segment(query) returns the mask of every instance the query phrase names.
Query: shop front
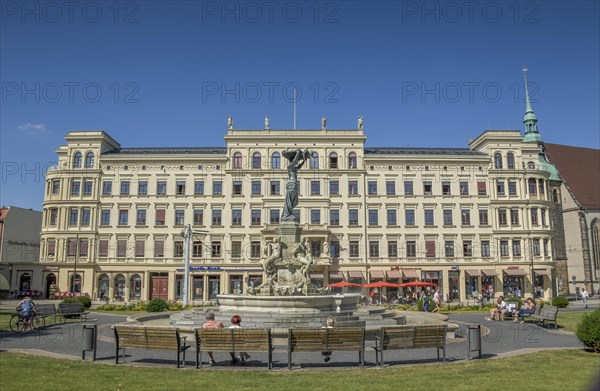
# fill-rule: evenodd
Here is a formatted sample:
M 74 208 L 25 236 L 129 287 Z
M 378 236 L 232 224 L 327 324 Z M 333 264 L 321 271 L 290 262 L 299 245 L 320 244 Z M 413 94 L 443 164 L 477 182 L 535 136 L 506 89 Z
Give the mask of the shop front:
M 548 270 L 534 270 L 534 290 L 536 299 L 544 299 L 546 295 L 545 292 L 546 287 L 550 285 L 551 277 L 551 272 Z M 548 280 L 548 284 L 544 283 Z
M 512 297 L 517 297 L 521 298 L 524 297 L 525 277 L 528 274 L 525 270 L 514 267 L 515 268 L 510 268 L 503 270 L 503 293 L 505 298 Z
M 495 270 L 491 269 L 482 269 L 481 272 L 482 276 L 481 281 L 481 286 L 483 299 L 487 302 L 489 302 L 493 300 L 495 296 L 496 288 L 495 283 L 495 279 L 500 275 Z
M 468 302 L 470 301 L 474 301 L 478 299 L 480 294 L 479 281 L 482 273 L 478 270 L 465 270 L 465 296 Z

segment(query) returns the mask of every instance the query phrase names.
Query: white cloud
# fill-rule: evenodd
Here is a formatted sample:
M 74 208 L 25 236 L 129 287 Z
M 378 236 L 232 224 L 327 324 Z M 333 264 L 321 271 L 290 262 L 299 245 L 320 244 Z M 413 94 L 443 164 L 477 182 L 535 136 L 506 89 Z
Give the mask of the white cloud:
M 40 123 L 36 124 L 29 122 L 22 125 L 18 126 L 18 129 L 27 133 L 32 134 L 40 134 L 45 133 L 49 131 L 44 123 Z

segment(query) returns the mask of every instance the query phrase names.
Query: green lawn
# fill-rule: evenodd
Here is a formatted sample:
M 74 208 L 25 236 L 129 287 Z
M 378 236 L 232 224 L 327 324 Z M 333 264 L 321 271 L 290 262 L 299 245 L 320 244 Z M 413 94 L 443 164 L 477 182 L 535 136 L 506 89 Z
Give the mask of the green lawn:
M 92 308 L 88 310 L 91 312 L 101 313 L 103 314 L 118 315 L 127 316 L 145 314 L 150 314 L 146 311 L 142 311 L 124 310 L 100 310 L 93 308 Z
M 560 328 L 565 331 L 576 332 L 577 324 L 585 312 L 584 311 L 570 312 L 563 312 L 559 309 L 557 320 L 557 323 Z
M 185 390 L 196 389 L 225 390 L 311 390 L 315 389 L 330 390 L 462 390 L 497 390 L 504 375 L 515 374 L 507 380 L 510 389 L 539 390 L 587 390 L 590 382 L 600 365 L 600 355 L 578 350 L 541 351 L 539 353 L 493 360 L 476 360 L 466 363 L 426 366 L 399 366 L 380 369 L 375 368 L 340 370 L 278 370 L 270 372 L 266 370 L 197 370 L 193 368 L 186 370 L 165 367 L 155 368 L 143 368 L 124 365 L 105 365 L 86 362 L 48 358 L 9 352 L 0 352 L 0 371 L 2 375 L 2 391 L 19 390 L 23 388 L 23 377 L 6 375 L 22 372 L 23 368 L 27 368 L 26 388 L 40 390 L 52 389 L 71 390 Z M 520 376 L 524 371 L 535 376 Z
M 10 331 L 9 323 L 10 319 L 17 311 L 15 310 L 0 310 L 0 331 Z M 47 316 L 45 319 L 46 326 L 53 325 L 51 324 L 59 323 L 59 318 L 56 319 L 56 323 L 54 316 Z M 73 322 L 79 322 L 79 319 L 66 319 L 66 323 Z

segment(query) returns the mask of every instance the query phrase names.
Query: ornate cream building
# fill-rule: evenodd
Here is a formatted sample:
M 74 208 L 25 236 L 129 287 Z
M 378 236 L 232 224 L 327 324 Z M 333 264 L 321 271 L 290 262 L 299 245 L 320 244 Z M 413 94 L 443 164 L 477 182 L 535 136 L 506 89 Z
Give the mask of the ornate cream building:
M 94 298 L 102 297 L 129 300 L 154 298 L 181 299 L 183 279 L 183 227 L 189 223 L 196 232 L 191 248 L 190 301 L 212 300 L 220 293 L 244 293 L 249 285 L 261 283 L 264 242 L 276 234 L 285 193 L 287 174 L 281 154 L 285 148 L 307 148 L 314 151 L 310 164 L 300 169 L 301 195 L 297 216 L 319 262 L 312 275 L 314 285 L 323 285 L 344 279 L 354 282 L 427 280 L 438 283 L 445 299 L 465 302 L 480 293 L 513 295 L 517 287 L 523 296 L 529 296 L 533 290 L 549 299 L 555 290 L 556 238 L 562 237 L 561 227 L 556 228 L 556 200 L 551 195 L 561 190 L 557 171 L 547 160 L 535 117 L 527 99 L 524 136 L 517 130 L 485 131 L 464 149 L 368 147 L 361 117 L 355 130 L 328 130 L 324 121 L 319 130 L 270 130 L 267 120 L 263 130 L 237 130 L 230 119 L 224 147 L 148 148 L 124 148 L 104 131 L 74 131 L 65 136 L 67 143 L 58 149 L 58 165 L 47 173 L 41 239 L 41 262 L 47 265 L 44 280 L 56 278 L 59 290 L 88 292 Z

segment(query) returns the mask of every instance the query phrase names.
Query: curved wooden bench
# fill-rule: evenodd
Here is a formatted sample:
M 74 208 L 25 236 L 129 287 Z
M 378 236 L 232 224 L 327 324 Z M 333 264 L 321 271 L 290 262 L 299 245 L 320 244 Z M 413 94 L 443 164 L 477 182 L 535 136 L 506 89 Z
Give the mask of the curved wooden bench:
M 406 325 L 382 327 L 380 335 L 376 337 L 376 343 L 374 349 L 376 353 L 376 364 L 383 366 L 384 362 L 384 350 L 410 349 L 431 348 L 437 348 L 437 359 L 440 360 L 440 350 L 443 350 L 443 361 L 446 362 L 446 338 L 448 326 L 444 325 L 433 324 L 431 325 Z
M 322 352 L 345 351 L 358 351 L 359 355 L 359 365 L 364 368 L 364 360 L 365 328 L 358 328 L 350 327 L 348 328 L 301 328 L 288 330 L 288 369 L 292 369 L 292 352 Z
M 205 329 L 200 328 L 195 329 L 196 345 L 196 368 L 200 367 L 202 363 L 202 351 L 237 352 L 268 352 L 268 369 L 272 369 L 272 355 L 273 347 L 270 329 L 248 329 L 244 328 L 218 329 Z
M 181 362 L 185 367 L 185 351 L 191 346 L 186 343 L 186 337 L 180 337 L 179 330 L 175 328 L 165 327 L 136 326 L 124 325 L 116 325 L 114 329 L 116 345 L 116 350 L 115 363 L 119 364 L 119 350 L 123 350 L 123 358 L 122 362 L 125 362 L 125 348 L 152 349 L 156 349 L 177 350 L 177 366 L 179 369 Z M 183 352 L 182 360 L 180 359 Z

